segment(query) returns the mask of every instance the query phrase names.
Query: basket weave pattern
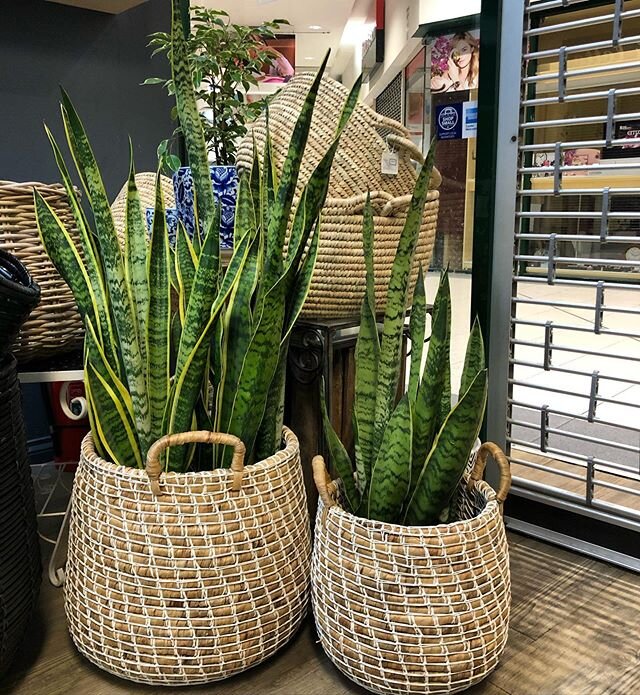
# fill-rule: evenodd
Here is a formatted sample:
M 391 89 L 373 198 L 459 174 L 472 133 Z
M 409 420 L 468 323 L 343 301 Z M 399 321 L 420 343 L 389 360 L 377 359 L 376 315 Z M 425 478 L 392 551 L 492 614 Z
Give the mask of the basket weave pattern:
M 412 161 L 423 157 L 409 138 L 409 131 L 397 122 L 382 116 L 359 101 L 342 135 L 332 166 L 326 203 L 322 210 L 320 239 L 316 269 L 302 314 L 308 318 L 343 318 L 359 315 L 363 294 L 365 273 L 362 243 L 363 209 L 367 191 L 371 191 L 375 211 L 374 270 L 376 281 L 376 306 L 379 313 L 384 310 L 386 289 L 406 211 L 417 175 Z M 334 139 L 338 116 L 348 95 L 347 88 L 330 78 L 324 77 L 319 89 L 298 183 L 298 196 Z M 304 73 L 294 77 L 278 94 L 269 106 L 269 129 L 276 168 L 281 171 L 300 110 L 314 78 L 312 74 Z M 432 255 L 437 223 L 440 175 L 435 170 L 424 214 L 409 289 L 412 294 L 420 264 L 426 270 Z M 237 164 L 240 169 L 250 170 L 253 157 L 253 142 L 261 154 L 266 138 L 266 115 L 253 122 L 238 149 Z M 381 174 L 381 157 L 387 149 L 386 135 L 397 150 L 399 163 L 397 176 Z
M 81 344 L 83 336 L 82 322 L 72 293 L 53 265 L 46 253 L 39 238 L 33 199 L 33 188 L 37 189 L 52 208 L 69 232 L 74 241 L 78 241 L 79 236 L 65 190 L 61 184 L 23 183 L 0 181 L 0 248 L 14 255 L 22 262 L 41 290 L 41 302 L 33 311 L 19 334 L 14 350 L 19 361 L 48 357 L 77 347 Z
M 459 498 L 459 522 L 428 527 L 407 527 L 359 518 L 336 506 L 328 507 L 320 500 L 315 527 L 315 541 L 312 565 L 312 600 L 317 628 L 324 650 L 342 672 L 370 691 L 392 695 L 460 692 L 482 679 L 496 666 L 507 639 L 510 604 L 510 576 L 506 534 L 495 492 L 482 480 L 469 492 L 465 477 Z
M 65 592 L 65 606 L 71 636 L 81 653 L 106 670 L 133 681 L 168 685 L 197 684 L 222 679 L 249 668 L 273 654 L 289 640 L 307 611 L 309 589 L 310 529 L 296 435 L 284 428 L 285 447 L 273 456 L 243 469 L 240 491 L 232 491 L 233 472 L 227 469 L 181 474 L 170 473 L 161 475 L 162 496 L 154 497 L 146 471 L 112 465 L 96 455 L 90 434 L 85 439 L 74 485 Z

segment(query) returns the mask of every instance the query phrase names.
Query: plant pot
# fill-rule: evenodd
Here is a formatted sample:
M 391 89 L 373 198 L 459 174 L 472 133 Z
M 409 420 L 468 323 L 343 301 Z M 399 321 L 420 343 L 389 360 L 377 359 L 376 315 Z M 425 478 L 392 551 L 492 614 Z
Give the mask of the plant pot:
M 329 658 L 344 674 L 369 691 L 386 695 L 452 693 L 466 689 L 483 678 L 495 668 L 506 643 L 510 605 L 510 577 L 507 541 L 500 508 L 510 486 L 509 462 L 495 444 L 482 445 L 472 472 L 464 477 L 458 497 L 458 519 L 455 523 L 421 527 L 390 524 L 356 517 L 339 506 L 339 487 L 329 480 L 321 457 L 314 459 L 314 477 L 321 498 L 316 518 L 312 570 L 312 604 L 320 641 Z M 481 478 L 489 452 L 500 465 L 502 478 L 498 494 Z
M 22 263 L 14 256 L 0 249 L 0 359 L 11 349 L 20 328 L 30 313 L 37 305 L 40 299 L 40 288 L 31 277 Z
M 238 181 L 238 173 L 235 166 L 210 165 L 212 185 L 215 197 L 221 206 L 221 218 L 220 241 L 221 248 L 231 249 L 233 245 L 233 234 Z M 194 197 L 193 180 L 190 167 L 182 167 L 173 174 L 173 180 L 178 216 L 183 223 L 190 237 L 193 237 L 195 227 L 194 208 L 193 210 Z
M 307 610 L 309 590 L 310 532 L 297 437 L 285 428 L 283 432 L 284 448 L 270 458 L 243 468 L 244 447 L 238 438 L 210 433 L 188 433 L 161 438 L 150 450 L 146 471 L 112 464 L 96 455 L 91 434 L 85 438 L 74 484 L 65 589 L 65 605 L 70 633 L 79 651 L 104 670 L 137 682 L 174 686 L 218 681 L 258 664 L 282 647 L 297 629 Z M 236 452 L 231 468 L 200 472 L 160 474 L 159 455 L 165 446 L 194 441 L 233 444 Z
M 14 657 L 25 635 L 37 602 L 41 577 L 40 555 L 32 481 L 27 455 L 26 439 L 22 411 L 20 390 L 16 369 L 16 360 L 12 355 L 0 360 L 0 501 L 0 627 L 0 677 L 5 673 Z

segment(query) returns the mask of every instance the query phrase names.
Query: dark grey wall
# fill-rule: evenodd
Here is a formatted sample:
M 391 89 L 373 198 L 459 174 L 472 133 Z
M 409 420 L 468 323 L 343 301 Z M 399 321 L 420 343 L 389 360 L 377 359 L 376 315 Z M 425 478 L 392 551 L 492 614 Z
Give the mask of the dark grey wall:
M 151 62 L 147 36 L 154 31 L 168 31 L 170 24 L 170 0 L 153 0 L 117 16 L 83 10 L 40 0 L 0 1 L 0 179 L 51 182 L 60 179 L 41 123 L 45 120 L 62 145 L 63 133 L 58 107 L 60 84 L 67 90 L 87 129 L 105 180 L 108 194 L 113 198 L 126 178 L 128 170 L 128 134 L 133 138 L 137 171 L 156 170 L 156 145 L 173 131 L 169 115 L 171 104 L 161 87 L 139 85 L 148 76 L 164 76 L 169 70 L 166 58 L 157 55 Z

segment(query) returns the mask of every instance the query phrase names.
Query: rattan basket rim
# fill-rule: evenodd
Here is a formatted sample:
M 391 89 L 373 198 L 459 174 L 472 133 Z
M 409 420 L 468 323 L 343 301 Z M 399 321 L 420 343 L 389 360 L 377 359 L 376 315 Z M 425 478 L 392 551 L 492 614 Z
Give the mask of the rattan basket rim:
M 422 538 L 431 536 L 454 535 L 466 532 L 471 528 L 480 529 L 488 524 L 492 523 L 496 512 L 500 513 L 499 504 L 496 498 L 497 493 L 486 481 L 481 480 L 475 483 L 475 488 L 485 499 L 485 504 L 483 508 L 477 515 L 470 519 L 434 525 L 416 526 L 411 526 L 386 522 L 359 517 L 346 510 L 337 503 L 326 509 L 327 522 L 331 516 L 349 518 L 349 523 L 353 524 L 368 532 L 384 532 L 396 535 Z M 466 487 L 468 480 L 468 476 L 464 476 L 463 482 Z
M 149 478 L 145 469 L 115 464 L 100 457 L 96 451 L 93 441 L 92 433 L 88 432 L 82 440 L 81 449 L 82 458 L 92 465 L 98 465 L 106 473 L 122 479 L 127 479 L 149 485 Z M 243 480 L 276 464 L 281 465 L 284 461 L 293 460 L 299 451 L 299 443 L 295 433 L 285 426 L 283 430 L 283 439 L 286 445 L 272 456 L 244 467 Z M 233 470 L 218 468 L 204 471 L 189 471 L 185 473 L 169 472 L 162 472 L 162 479 L 163 485 L 180 485 L 199 484 L 203 482 L 224 482 L 233 478 Z

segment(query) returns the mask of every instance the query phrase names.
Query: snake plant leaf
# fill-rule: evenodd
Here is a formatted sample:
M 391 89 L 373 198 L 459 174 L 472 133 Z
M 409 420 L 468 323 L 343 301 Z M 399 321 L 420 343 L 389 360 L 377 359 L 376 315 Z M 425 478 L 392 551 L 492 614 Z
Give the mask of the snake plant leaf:
M 427 307 L 423 272 L 420 266 L 417 280 L 414 291 L 410 320 L 411 359 L 410 364 L 410 372 L 408 390 L 409 395 L 412 401 L 415 402 L 420 381 L 422 357 L 424 346 Z
M 375 312 L 375 292 L 373 262 L 374 238 L 374 222 L 370 196 L 368 193 L 363 214 L 363 240 L 366 277 L 365 295 L 362 302 L 360 328 L 356 344 L 355 357 L 356 371 L 354 391 L 354 418 L 357 423 L 358 443 L 356 450 L 356 469 L 358 481 L 363 490 L 368 487 L 375 458 L 374 440 L 377 379 L 380 348 L 378 330 Z
M 328 51 L 308 92 L 293 130 L 288 151 L 283 164 L 274 204 L 271 209 L 268 223 L 265 277 L 267 290 L 273 287 L 282 270 L 282 250 L 293 200 L 295 195 L 301 163 L 311 124 L 314 106 L 320 84 L 329 56 Z M 266 161 L 264 167 L 268 169 Z
M 305 302 L 308 295 L 316 265 L 319 247 L 320 237 L 320 222 L 318 222 L 307 251 L 299 270 L 295 275 L 292 288 L 288 293 L 286 312 L 286 318 L 283 338 L 283 342 L 288 339 L 292 330 L 302 311 Z
M 249 174 L 242 172 L 239 178 L 235 212 L 234 229 L 234 237 L 238 242 L 246 233 L 255 233 L 257 226 L 256 216 L 250 183 Z
M 349 456 L 333 427 L 328 414 L 324 395 L 325 391 L 324 380 L 322 380 L 320 398 L 324 437 L 329 451 L 331 463 L 337 475 L 342 481 L 346 499 L 348 510 L 354 513 L 360 506 L 360 497 L 356 487 L 353 472 L 353 467 Z
M 126 206 L 125 245 L 124 251 L 125 261 L 125 279 L 130 288 L 133 298 L 134 312 L 137 325 L 137 334 L 141 337 L 140 346 L 142 359 L 146 361 L 146 342 L 144 338 L 147 334 L 147 315 L 149 307 L 149 281 L 147 275 L 147 237 L 146 224 L 142 216 L 141 204 L 135 180 L 135 171 L 133 155 L 133 147 L 130 140 L 130 167 L 127 188 Z
M 36 188 L 34 188 L 34 204 L 39 234 L 45 250 L 58 271 L 72 291 L 79 310 L 83 318 L 88 318 L 98 324 L 100 318 L 96 315 L 94 297 L 90 279 L 77 249 L 62 221 Z
M 104 344 L 111 363 L 116 364 L 116 340 L 110 314 L 107 308 L 106 287 L 98 252 L 95 236 L 91 230 L 85 214 L 80 202 L 79 195 L 74 186 L 60 149 L 49 128 L 45 124 L 45 131 L 51 145 L 55 160 L 64 185 L 72 212 L 80 237 L 86 270 L 93 292 L 92 299 L 95 306 L 94 311 L 99 319 L 97 330 Z
M 414 420 L 411 489 L 412 493 L 432 447 L 433 441 L 440 427 L 439 423 L 442 394 L 445 387 L 446 373 L 446 365 L 449 361 L 450 343 L 450 287 L 447 273 L 442 273 L 434 303 L 432 318 L 431 333 L 423 377 L 419 385 L 414 408 Z
M 468 340 L 460 387 L 460 394 L 465 393 L 468 389 L 476 375 L 486 366 L 484 344 L 481 328 L 478 318 L 476 317 Z
M 170 413 L 167 419 L 166 433 L 171 433 L 187 431 L 190 426 L 194 407 L 201 392 L 204 377 L 207 370 L 208 355 L 212 331 L 225 304 L 240 276 L 248 255 L 250 236 L 245 236 L 236 248 L 209 313 L 208 320 L 186 360 L 179 376 L 176 374 L 171 396 Z M 167 466 L 171 470 L 181 470 L 184 458 L 183 447 L 172 447 L 169 451 Z M 187 328 L 183 326 L 183 335 Z
M 109 298 L 115 324 L 126 381 L 133 400 L 136 427 L 145 453 L 150 441 L 151 425 L 144 367 L 131 296 L 126 280 L 121 249 L 101 175 L 84 128 L 67 94 L 62 89 L 62 114 L 69 147 L 90 202 L 94 218 L 97 237 L 104 269 Z
M 277 367 L 282 333 L 285 315 L 284 275 L 265 295 L 261 309 L 256 318 L 254 332 L 246 354 L 239 379 L 229 426 L 229 432 L 241 438 L 249 452 L 253 450 L 259 427 L 264 415 L 269 388 Z M 224 461 L 225 468 L 231 463 L 227 452 Z
M 446 338 L 446 345 L 447 357 L 443 367 L 443 385 L 441 395 L 441 400 L 439 417 L 438 422 L 438 429 L 440 428 L 451 411 L 452 401 L 451 374 L 450 349 L 451 341 L 451 334 L 450 330 L 452 313 L 450 296 L 450 290 L 448 279 L 448 269 L 443 272 L 447 277 L 447 281 L 445 290 L 449 295 L 449 299 L 446 305 L 447 317 L 447 325 L 449 328 Z
M 209 231 L 216 213 L 216 205 L 211 180 L 204 133 L 193 87 L 192 71 L 190 59 L 190 51 L 185 33 L 184 18 L 189 16 L 189 0 L 172 0 L 171 67 L 178 114 L 182 132 L 184 136 L 194 185 L 195 201 L 197 201 L 196 228 L 201 223 L 204 230 Z M 214 252 L 214 267 L 217 275 L 219 265 L 219 240 Z
M 171 308 L 169 258 L 169 249 L 162 189 L 159 171 L 156 176 L 156 197 L 150 249 L 148 286 L 149 290 L 148 315 L 146 342 L 148 391 L 151 422 L 151 436 L 154 441 L 162 436 L 162 423 L 169 391 L 170 369 L 170 344 Z
M 96 432 L 102 448 L 107 452 L 111 460 L 117 465 L 142 467 L 142 461 L 137 445 L 134 427 L 133 423 L 128 419 L 127 414 L 118 395 L 90 362 L 85 365 L 85 388 L 94 408 Z
M 417 179 L 393 263 L 388 289 L 378 372 L 375 424 L 375 448 L 379 447 L 387 423 L 394 406 L 400 369 L 404 361 L 401 356 L 402 338 L 407 300 L 408 282 L 419 234 L 435 156 L 435 139 L 417 178 Z
M 254 238 L 251 244 L 243 272 L 230 297 L 224 319 L 222 364 L 223 368 L 220 386 L 218 390 L 217 424 L 216 429 L 223 432 L 228 431 L 236 391 L 245 357 L 253 334 L 252 300 L 257 285 L 259 266 L 260 240 L 254 229 Z
M 405 523 L 412 525 L 437 524 L 442 511 L 448 504 L 464 472 L 474 443 L 478 435 L 484 415 L 487 393 L 487 371 L 482 369 L 447 417 L 435 440 L 406 509 Z
M 289 337 L 281 344 L 277 366 L 268 391 L 265 407 L 265 412 L 256 437 L 255 460 L 263 460 L 271 456 L 280 449 L 282 438 L 282 429 L 284 421 L 284 408 L 286 377 L 287 357 L 289 342 Z
M 406 393 L 393 411 L 383 435 L 382 442 L 372 471 L 368 495 L 368 509 L 367 518 L 392 523 L 397 522 L 409 487 L 411 471 L 412 429 L 412 411 L 411 400 Z
M 178 229 L 174 261 L 175 265 L 175 273 L 178 287 L 179 301 L 179 312 L 182 323 L 184 323 L 187 309 L 195 277 L 198 261 L 192 243 L 184 226 L 180 224 Z
M 179 378 L 189 355 L 198 341 L 209 319 L 209 309 L 215 300 L 217 289 L 218 258 L 220 219 L 220 210 L 216 207 L 216 213 L 212 219 L 203 244 L 187 307 L 177 359 L 175 374 Z

